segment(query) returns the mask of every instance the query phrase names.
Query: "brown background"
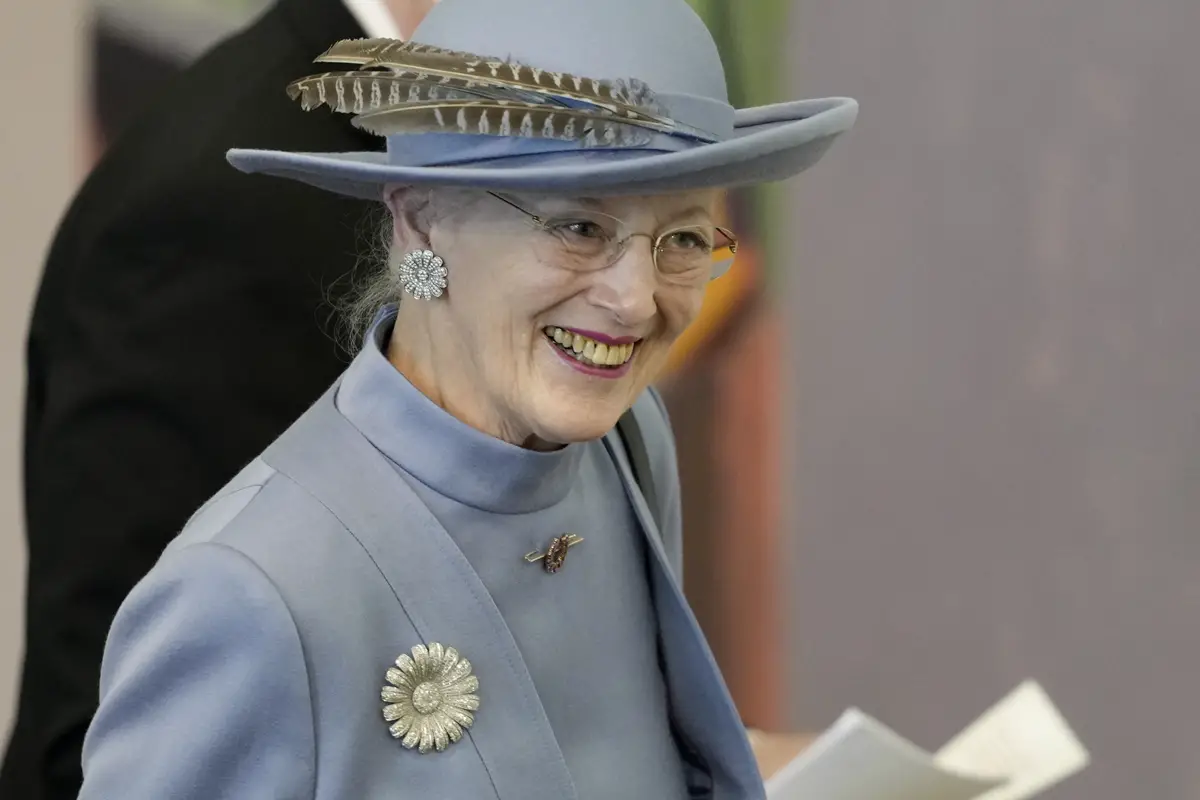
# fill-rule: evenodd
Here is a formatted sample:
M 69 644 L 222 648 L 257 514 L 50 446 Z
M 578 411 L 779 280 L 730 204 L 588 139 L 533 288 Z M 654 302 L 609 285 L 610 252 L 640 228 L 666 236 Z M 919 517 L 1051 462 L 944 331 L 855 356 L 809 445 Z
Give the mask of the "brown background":
M 1087 773 L 1046 796 L 1055 800 L 1178 800 L 1200 797 L 1200 215 L 1200 48 L 1200 4 L 1193 0 L 839 0 L 798 4 L 794 17 L 792 70 L 805 94 L 849 93 L 863 102 L 859 126 L 824 163 L 790 190 L 792 277 L 782 297 L 788 322 L 790 448 L 786 524 L 793 541 L 790 575 L 792 720 L 809 727 L 827 723 L 846 704 L 856 703 L 933 747 L 1027 675 L 1043 681 L 1093 751 L 1096 763 Z

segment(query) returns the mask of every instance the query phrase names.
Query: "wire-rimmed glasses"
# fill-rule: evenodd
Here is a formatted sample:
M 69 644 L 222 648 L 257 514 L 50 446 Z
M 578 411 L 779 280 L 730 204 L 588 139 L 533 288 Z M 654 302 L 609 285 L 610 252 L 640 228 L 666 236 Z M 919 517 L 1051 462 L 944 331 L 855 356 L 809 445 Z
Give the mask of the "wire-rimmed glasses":
M 556 238 L 562 266 L 582 271 L 601 269 L 612 265 L 623 256 L 631 239 L 637 236 L 645 236 L 651 240 L 654 265 L 659 273 L 672 276 L 710 279 L 723 275 L 733 263 L 738 247 L 737 237 L 725 227 L 705 225 L 687 225 L 671 228 L 655 234 L 632 231 L 627 223 L 603 212 L 581 209 L 545 216 L 530 211 L 508 198 L 493 192 L 489 194 L 527 216 L 537 228 Z

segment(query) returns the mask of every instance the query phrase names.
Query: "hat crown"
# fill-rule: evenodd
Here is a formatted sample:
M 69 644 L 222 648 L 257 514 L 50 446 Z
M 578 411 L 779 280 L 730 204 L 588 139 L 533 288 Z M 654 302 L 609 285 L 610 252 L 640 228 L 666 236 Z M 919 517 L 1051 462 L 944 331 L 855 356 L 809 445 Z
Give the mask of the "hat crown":
M 515 61 L 532 67 L 597 79 L 637 78 L 657 93 L 689 96 L 728 103 L 724 71 L 716 45 L 707 27 L 685 0 L 443 0 L 431 10 L 412 35 L 414 42 Z
M 406 69 L 403 54 L 429 53 L 424 48 L 368 39 L 337 43 L 339 55 L 321 62 L 357 64 L 375 48 L 397 54 L 392 75 L 368 58 L 365 77 L 359 69 L 303 78 L 288 88 L 309 109 L 322 105 L 356 115 L 365 130 L 387 137 L 386 151 L 319 154 L 250 150 L 230 150 L 229 160 L 241 170 L 291 177 L 348 196 L 376 199 L 388 184 L 457 186 L 483 190 L 598 195 L 650 194 L 762 183 L 796 175 L 815 163 L 838 135 L 852 127 L 858 105 L 847 97 L 800 101 L 736 110 L 729 105 L 724 70 L 712 35 L 686 0 L 441 0 L 412 34 L 413 43 L 519 64 L 511 70 L 465 58 L 425 61 L 415 55 Z M 603 95 L 616 89 L 642 109 L 610 108 Z M 586 87 L 545 72 L 614 83 Z M 467 96 L 440 97 L 445 77 Z M 619 134 L 629 125 L 647 132 L 624 140 Z M 615 83 L 634 78 L 640 86 Z

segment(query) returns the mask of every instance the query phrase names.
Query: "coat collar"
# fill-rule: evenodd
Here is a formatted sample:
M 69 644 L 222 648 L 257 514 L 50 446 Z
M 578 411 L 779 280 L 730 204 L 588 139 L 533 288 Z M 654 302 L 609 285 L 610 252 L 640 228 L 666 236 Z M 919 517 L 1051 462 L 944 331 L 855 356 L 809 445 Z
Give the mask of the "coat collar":
M 605 437 L 605 446 L 618 468 L 625 490 L 648 541 L 652 553 L 651 586 L 660 626 L 661 660 L 666 677 L 673 721 L 687 761 L 708 775 L 708 795 L 715 800 L 755 800 L 765 797 L 763 783 L 743 725 L 714 657 L 675 576 L 664 548 L 661 534 L 639 488 L 622 444 L 615 430 Z M 698 776 L 689 775 L 689 783 Z
M 439 494 L 471 507 L 504 514 L 527 513 L 562 502 L 576 481 L 586 444 L 574 444 L 549 452 L 533 451 L 502 441 L 466 424 L 433 402 L 396 369 L 384 354 L 394 326 L 396 309 L 392 306 L 380 314 L 364 340 L 364 346 L 345 373 L 335 401 L 338 411 L 393 463 Z
M 263 455 L 266 462 L 315 496 L 339 519 L 377 565 L 422 641 L 441 641 L 461 648 L 486 686 L 485 709 L 478 714 L 469 736 L 491 776 L 500 800 L 575 800 L 576 789 L 516 641 L 483 583 L 456 544 L 376 447 L 335 408 L 338 383 Z M 692 796 L 721 800 L 759 800 L 765 793 L 744 730 L 712 655 L 668 565 L 659 533 L 614 433 L 604 439 L 653 553 L 649 570 L 661 637 L 661 658 L 669 694 L 673 721 L 687 760 L 698 768 L 688 779 L 698 789 Z M 520 744 L 510 741 L 514 722 L 523 731 Z
M 421 640 L 455 646 L 471 661 L 480 680 L 483 705 L 465 739 L 475 745 L 501 800 L 575 800 L 576 790 L 529 673 L 509 629 L 478 575 L 440 524 L 373 445 L 334 407 L 337 385 L 263 454 L 266 462 L 313 495 L 337 517 L 377 565 Z M 514 722 L 524 734 L 518 747 L 510 740 Z M 397 643 L 399 652 L 418 643 Z

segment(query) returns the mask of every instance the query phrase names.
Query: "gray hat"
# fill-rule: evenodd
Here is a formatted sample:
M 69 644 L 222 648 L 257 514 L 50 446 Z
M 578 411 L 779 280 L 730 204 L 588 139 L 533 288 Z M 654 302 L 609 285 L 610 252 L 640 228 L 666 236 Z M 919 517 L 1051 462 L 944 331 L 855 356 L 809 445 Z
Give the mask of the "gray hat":
M 736 110 L 728 102 L 723 66 L 710 33 L 685 0 L 442 0 L 416 29 L 409 44 L 376 39 L 340 42 L 318 60 L 354 64 L 353 71 L 324 74 L 295 82 L 288 90 L 308 108 L 323 104 L 355 115 L 354 125 L 386 138 L 386 152 L 310 153 L 237 149 L 228 152 L 228 160 L 241 171 L 286 177 L 356 198 L 381 199 L 383 184 L 436 185 L 563 194 L 644 194 L 758 183 L 792 177 L 814 164 L 857 117 L 857 102 L 846 98 L 804 100 Z

